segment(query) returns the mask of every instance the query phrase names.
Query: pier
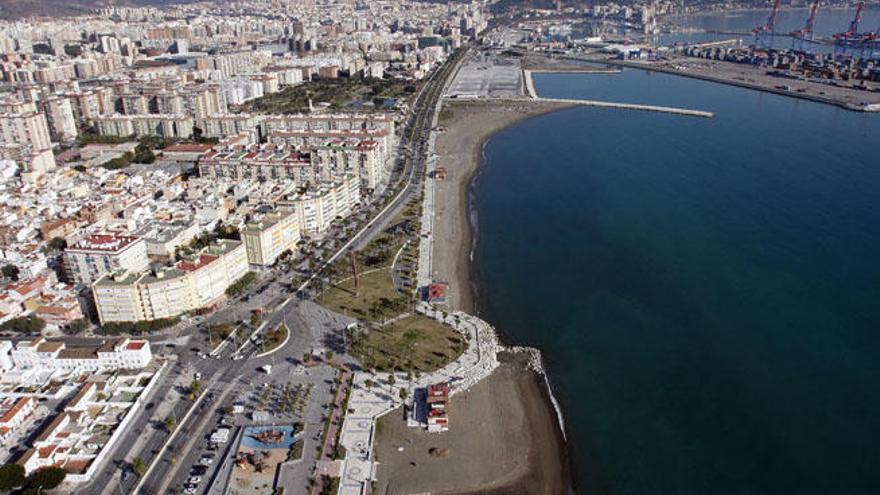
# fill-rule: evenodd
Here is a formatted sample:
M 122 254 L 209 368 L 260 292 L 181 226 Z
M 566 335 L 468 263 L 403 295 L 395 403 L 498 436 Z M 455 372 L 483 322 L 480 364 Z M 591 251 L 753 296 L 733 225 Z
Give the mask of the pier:
M 654 112 L 666 113 L 707 118 L 715 117 L 713 112 L 699 110 L 642 104 L 613 102 L 594 100 L 568 99 L 548 98 L 539 97 L 535 89 L 532 74 L 536 71 L 524 70 L 524 79 L 527 94 L 531 100 L 562 103 L 577 105 L 608 108 L 613 108 Z M 611 74 L 619 73 L 619 70 L 605 71 L 597 73 Z M 496 100 L 523 101 L 516 99 L 496 98 Z M 557 71 L 560 72 L 571 72 L 569 71 Z
M 602 101 L 592 100 L 546 98 L 539 97 L 532 100 L 539 101 L 556 102 L 595 107 L 624 109 L 631 110 L 665 113 L 706 118 L 710 118 L 714 117 L 714 113 L 709 111 L 672 107 L 660 106 L 641 104 Z

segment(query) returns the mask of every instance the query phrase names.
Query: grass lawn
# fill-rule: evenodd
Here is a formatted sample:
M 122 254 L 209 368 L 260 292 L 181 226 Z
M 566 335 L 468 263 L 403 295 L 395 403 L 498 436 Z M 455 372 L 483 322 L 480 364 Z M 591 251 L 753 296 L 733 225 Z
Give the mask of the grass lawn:
M 346 315 L 358 318 L 376 320 L 388 319 L 408 310 L 407 301 L 397 293 L 393 286 L 390 266 L 360 276 L 360 288 L 356 297 L 354 293 L 354 280 L 349 278 L 332 287 L 327 288 L 316 301 L 328 309 Z
M 277 93 L 269 94 L 246 103 L 242 106 L 242 110 L 250 112 L 277 113 L 294 113 L 308 111 L 310 97 L 314 104 L 326 102 L 333 109 L 343 109 L 351 106 L 352 102 L 389 98 L 406 98 L 416 93 L 417 87 L 414 82 L 395 79 L 363 78 L 357 77 L 351 78 L 341 77 L 320 79 L 287 88 Z
M 392 371 L 390 370 L 429 372 L 441 368 L 459 356 L 467 346 L 464 336 L 453 329 L 437 321 L 421 315 L 412 315 L 385 326 L 374 329 L 361 331 L 350 339 L 349 352 L 367 368 L 379 371 Z
M 344 257 L 335 263 L 331 270 L 335 274 L 333 278 L 339 281 L 334 285 L 325 289 L 316 302 L 333 311 L 357 318 L 378 321 L 389 319 L 409 310 L 408 301 L 394 289 L 391 271 L 391 264 L 395 256 L 405 242 L 405 236 L 384 233 L 378 236 L 357 254 L 360 274 L 360 289 L 355 297 L 350 260 Z
M 285 325 L 280 324 L 273 330 L 269 331 L 264 335 L 261 353 L 272 351 L 282 344 L 287 337 L 288 331 L 289 331 Z
M 230 322 L 212 325 L 209 329 L 210 335 L 212 339 L 222 340 L 228 337 L 232 332 L 235 328 L 235 324 Z

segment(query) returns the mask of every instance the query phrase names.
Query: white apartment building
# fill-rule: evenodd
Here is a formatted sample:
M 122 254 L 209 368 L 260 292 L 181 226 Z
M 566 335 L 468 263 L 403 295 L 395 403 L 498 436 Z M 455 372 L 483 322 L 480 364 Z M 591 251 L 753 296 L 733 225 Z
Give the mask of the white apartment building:
M 147 366 L 152 358 L 149 341 L 124 338 L 109 339 L 98 345 L 69 345 L 63 341 L 49 341 L 43 337 L 38 337 L 32 340 L 17 342 L 9 351 L 9 356 L 15 368 L 22 371 L 32 369 L 41 371 L 76 372 L 96 372 L 102 370 L 137 369 Z
M 266 267 L 272 265 L 283 252 L 287 250 L 294 251 L 300 238 L 300 226 L 297 215 L 287 209 L 268 213 L 248 224 L 241 232 L 242 238 L 246 246 L 249 264 L 258 267 Z
M 213 304 L 223 296 L 227 288 L 248 272 L 248 256 L 243 242 L 231 240 L 219 240 L 197 254 L 170 267 L 154 272 L 140 274 L 132 273 L 118 273 L 105 275 L 91 286 L 100 322 L 127 322 L 151 320 L 173 317 Z
M 89 236 L 66 249 L 64 255 L 64 267 L 67 278 L 79 284 L 90 284 L 105 274 L 113 272 L 122 272 L 138 273 L 148 269 L 148 261 L 145 241 L 140 237 L 108 234 L 97 234 Z
M 78 133 L 76 121 L 70 99 L 63 97 L 54 96 L 46 100 L 44 105 L 48 123 L 52 135 L 56 140 L 64 142 L 75 139 Z
M 238 105 L 250 100 L 264 96 L 264 86 L 262 81 L 245 77 L 223 80 L 222 83 L 226 100 L 230 104 Z M 277 82 L 276 80 L 275 91 L 277 91 Z
M 244 114 L 231 114 L 227 115 L 209 115 L 203 118 L 196 118 L 195 125 L 201 129 L 203 137 L 211 137 L 222 138 L 239 135 L 244 132 L 253 132 L 256 127 L 256 120 L 252 115 Z M 226 101 L 224 96 L 224 102 Z
M 343 139 L 337 139 L 321 145 L 310 145 L 312 164 L 319 168 L 329 168 L 340 173 L 357 175 L 361 181 L 361 186 L 365 192 L 372 193 L 383 190 L 389 179 L 391 170 L 377 141 L 370 140 L 358 141 Z
M 52 146 L 47 121 L 44 115 L 32 109 L 23 113 L 6 113 L 0 114 L 0 142 L 23 145 L 34 151 L 49 150 Z
M 320 236 L 327 231 L 335 219 L 347 217 L 360 200 L 360 190 L 361 182 L 353 174 L 317 190 L 297 194 L 276 202 L 277 206 L 290 209 L 296 214 L 300 229 L 303 234 L 314 236 Z
M 164 114 L 149 114 L 145 115 L 110 115 L 95 117 L 96 129 L 100 135 L 122 137 L 133 135 L 142 136 L 159 136 L 167 138 L 190 138 L 193 133 L 193 119 L 185 115 Z
M 25 420 L 34 410 L 37 404 L 37 400 L 32 397 L 7 397 L 0 400 L 0 440 L 5 444 L 10 433 L 20 427 Z

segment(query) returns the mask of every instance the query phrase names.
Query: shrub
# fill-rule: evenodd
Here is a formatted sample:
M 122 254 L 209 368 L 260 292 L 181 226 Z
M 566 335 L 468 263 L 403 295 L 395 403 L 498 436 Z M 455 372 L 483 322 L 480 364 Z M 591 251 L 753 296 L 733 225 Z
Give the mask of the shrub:
M 0 325 L 0 331 L 12 331 L 22 333 L 39 333 L 45 328 L 46 324 L 42 319 L 32 316 L 20 317 L 9 320 Z
M 25 485 L 25 491 L 31 491 L 40 492 L 53 489 L 62 483 L 67 473 L 63 469 L 56 467 L 44 467 L 33 472 L 27 479 Z
M 0 491 L 6 492 L 23 485 L 26 479 L 25 475 L 25 471 L 23 467 L 17 464 L 11 463 L 0 466 Z

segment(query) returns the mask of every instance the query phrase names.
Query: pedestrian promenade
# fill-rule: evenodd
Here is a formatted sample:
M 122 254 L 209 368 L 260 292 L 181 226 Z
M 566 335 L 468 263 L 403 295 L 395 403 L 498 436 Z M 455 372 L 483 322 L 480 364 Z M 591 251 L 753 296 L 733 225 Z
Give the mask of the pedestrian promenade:
M 421 303 L 415 308 L 418 312 L 449 325 L 466 336 L 468 347 L 459 358 L 439 370 L 410 379 L 405 373 L 394 373 L 394 386 L 389 384 L 389 373 L 354 372 L 353 387 L 339 442 L 346 450 L 339 490 L 340 495 L 364 495 L 371 481 L 375 479 L 376 463 L 373 458 L 376 422 L 379 418 L 401 406 L 404 402 L 400 397 L 400 388 L 408 389 L 408 398 L 414 397 L 413 391 L 431 384 L 444 381 L 450 382 L 452 395 L 462 392 L 489 375 L 498 366 L 497 353 L 500 347 L 493 327 L 477 317 L 458 311 L 450 313 L 438 310 L 426 303 Z

